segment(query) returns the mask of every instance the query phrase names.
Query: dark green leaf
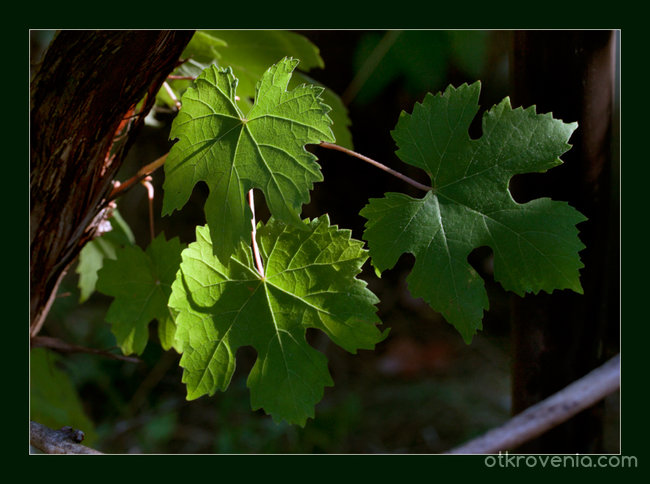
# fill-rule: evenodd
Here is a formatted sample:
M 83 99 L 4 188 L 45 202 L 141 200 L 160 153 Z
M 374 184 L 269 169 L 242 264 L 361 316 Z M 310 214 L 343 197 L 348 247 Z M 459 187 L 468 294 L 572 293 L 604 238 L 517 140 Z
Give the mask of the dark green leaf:
M 78 287 L 80 290 L 80 302 L 86 301 L 94 292 L 97 279 L 97 273 L 102 266 L 105 258 L 115 258 L 115 253 L 117 249 L 134 243 L 134 237 L 130 229 L 116 209 L 109 221 L 111 225 L 111 230 L 86 244 L 79 254 L 79 261 L 75 271 L 79 276 Z
M 456 89 L 450 86 L 443 95 L 427 95 L 423 103 L 415 106 L 412 115 L 402 113 L 393 136 L 399 147 L 397 154 L 403 161 L 426 171 L 431 178 L 433 189 L 420 199 L 389 192 L 384 199 L 372 199 L 360 214 L 368 219 L 363 237 L 368 241 L 373 264 L 380 271 L 392 267 L 402 253 L 410 252 L 416 256 L 416 262 L 407 280 L 412 294 L 425 300 L 455 326 L 468 343 L 481 324 L 483 311 L 489 307 L 483 281 L 466 260 L 473 248 L 489 246 L 494 252 L 494 277 L 507 289 L 519 294 L 560 289 L 570 289 L 582 293 L 578 272 L 582 265 L 578 253 L 583 247 L 575 226 L 586 218 L 566 203 L 544 198 L 521 204 L 514 201 L 508 189 L 509 180 L 515 174 L 545 171 L 561 163 L 560 156 L 570 148 L 567 142 L 577 125 L 564 123 L 548 114 L 537 114 L 534 107 L 512 109 L 507 98 L 484 115 L 483 136 L 477 140 L 470 140 L 467 129 L 478 110 L 479 82 Z
M 167 305 L 171 287 L 180 263 L 183 246 L 177 238 L 167 241 L 161 232 L 144 251 L 137 246 L 127 246 L 116 251 L 116 260 L 107 259 L 98 275 L 97 290 L 114 298 L 105 319 L 112 324 L 112 330 L 124 354 L 141 354 L 144 350 L 149 337 L 148 325 L 154 319 L 158 320 L 161 343 L 165 350 L 173 346 L 179 349 L 174 343 L 173 330 L 173 317 Z

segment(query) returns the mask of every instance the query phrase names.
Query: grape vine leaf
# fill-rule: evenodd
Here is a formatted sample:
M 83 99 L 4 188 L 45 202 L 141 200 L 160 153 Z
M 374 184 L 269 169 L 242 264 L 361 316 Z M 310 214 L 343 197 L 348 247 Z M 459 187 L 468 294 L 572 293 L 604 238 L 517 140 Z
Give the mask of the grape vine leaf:
M 195 34 L 185 50 L 184 56 L 190 55 L 207 64 L 215 62 L 222 67 L 230 66 L 239 80 L 238 90 L 245 96 L 253 97 L 257 82 L 270 65 L 285 57 L 290 57 L 300 59 L 300 70 L 309 71 L 315 68 L 324 68 L 325 64 L 319 53 L 319 49 L 305 37 L 297 33 L 285 30 L 200 30 Z M 200 56 L 194 55 L 196 48 L 203 50 Z M 209 53 L 205 47 L 209 45 Z
M 222 262 L 226 263 L 242 238 L 249 239 L 251 214 L 245 199 L 248 190 L 256 187 L 262 190 L 271 213 L 275 218 L 302 227 L 299 215 L 303 203 L 308 201 L 313 183 L 323 179 L 316 157 L 305 149 L 305 145 L 334 140 L 330 127 L 329 108 L 320 98 L 323 88 L 311 85 L 302 85 L 290 91 L 285 89 L 299 60 L 286 58 L 265 71 L 257 88 L 255 103 L 247 115 L 243 114 L 235 101 L 237 81 L 230 68 L 207 67 L 182 97 L 183 108 L 173 122 L 170 137 L 179 139 L 171 149 L 165 164 L 163 215 L 168 215 L 186 203 L 195 184 L 202 180 L 208 184 L 210 192 L 204 208 L 214 245 L 213 249 Z
M 79 255 L 79 262 L 75 271 L 79 275 L 78 286 L 80 293 L 79 303 L 83 303 L 90 297 L 95 290 L 97 279 L 97 273 L 102 266 L 106 258 L 115 258 L 116 250 L 120 247 L 134 244 L 135 240 L 132 231 L 117 210 L 114 210 L 109 222 L 112 229 L 91 241 L 84 246 Z
M 434 187 L 421 199 L 388 192 L 384 198 L 370 200 L 360 213 L 367 219 L 364 237 L 368 242 L 373 265 L 379 272 L 392 267 L 403 252 L 415 255 L 415 264 L 407 280 L 411 294 L 426 301 L 460 332 L 467 344 L 482 326 L 483 311 L 490 307 L 482 278 L 467 261 L 467 257 L 474 248 L 489 246 L 494 253 L 494 277 L 504 288 L 522 296 L 526 293 L 568 288 L 582 294 L 578 271 L 583 266 L 577 253 L 584 248 L 575 225 L 587 219 L 567 203 L 543 198 L 520 204 L 513 199 L 508 188 L 510 178 L 516 174 L 545 171 L 562 163 L 559 157 L 570 148 L 568 141 L 577 124 L 554 119 L 551 114 L 537 114 L 534 107 L 512 109 L 508 97 L 487 112 L 482 119 L 482 138 L 471 140 L 467 131 L 478 110 L 480 82 L 455 88 L 450 85 L 443 94 L 428 94 L 422 103 L 416 103 L 411 116 L 403 111 L 392 134 L 399 148 L 397 154 L 403 161 L 427 171 Z
M 199 30 L 194 35 L 181 56 L 188 60 L 175 69 L 174 75 L 197 77 L 209 64 L 215 64 L 220 67 L 231 67 L 238 80 L 237 92 L 239 97 L 238 105 L 244 110 L 250 109 L 255 93 L 256 84 L 268 67 L 284 57 L 300 58 L 299 70 L 295 71 L 288 86 L 289 90 L 303 83 L 321 85 L 324 89 L 322 96 L 324 103 L 332 108 L 329 115 L 333 122 L 332 130 L 339 145 L 353 149 L 352 137 L 349 127 L 351 123 L 346 106 L 335 92 L 304 74 L 316 68 L 323 69 L 324 62 L 319 53 L 319 48 L 302 35 L 287 30 Z M 190 81 L 183 79 L 169 80 L 170 87 L 180 95 L 189 87 Z M 159 102 L 174 108 L 175 103 L 164 88 L 157 95 Z
M 388 334 L 377 329 L 376 297 L 357 276 L 368 256 L 362 242 L 350 238 L 350 231 L 330 226 L 328 215 L 304 223 L 302 230 L 272 218 L 266 225 L 258 224 L 257 238 L 265 270 L 264 278 L 256 270 L 250 248 L 242 242 L 227 264 L 223 264 L 213 253 L 208 227 L 197 227 L 197 240 L 182 253 L 182 262 L 172 289 L 169 305 L 176 313 L 177 336 L 183 348 L 181 362 L 188 400 L 227 389 L 235 369 L 235 353 L 240 346 L 252 346 L 257 352 L 257 359 L 247 379 L 253 411 L 262 408 L 277 421 L 283 420 L 304 426 L 307 418 L 313 418 L 315 404 L 322 398 L 324 387 L 333 385 L 325 356 L 306 342 L 306 330 L 311 327 L 321 330 L 335 343 L 353 354 L 359 349 L 371 349 Z
M 135 245 L 116 250 L 116 259 L 107 259 L 98 274 L 97 290 L 114 298 L 107 312 L 106 319 L 112 325 L 111 329 L 124 354 L 141 354 L 146 346 L 149 334 L 148 325 L 155 318 L 158 322 L 158 332 L 162 347 L 167 350 L 173 347 L 180 351 L 180 347 L 175 343 L 174 318 L 167 305 L 173 282 L 181 260 L 180 254 L 184 246 L 176 237 L 167 241 L 161 232 L 144 251 Z
M 294 32 L 283 30 L 214 30 L 196 32 L 195 38 L 200 34 L 209 37 L 212 41 L 216 40 L 224 43 L 213 47 L 216 57 L 212 62 L 216 61 L 219 66 L 232 66 L 234 74 L 239 78 L 238 91 L 243 101 L 254 97 L 256 83 L 267 67 L 285 56 L 300 59 L 299 70 L 295 71 L 287 88 L 292 89 L 302 83 L 319 85 L 324 88 L 321 95 L 325 104 L 333 108 L 328 114 L 333 121 L 332 130 L 339 145 L 352 149 L 353 147 L 351 134 L 349 128 L 351 124 L 346 106 L 335 92 L 305 74 L 315 69 L 323 69 L 325 65 L 317 47 L 305 37 Z M 191 41 L 186 51 L 194 45 Z
M 350 149 L 354 148 L 352 136 L 350 129 L 351 123 L 348 113 L 348 109 L 339 96 L 331 89 L 302 72 L 296 72 L 288 86 L 291 89 L 302 83 L 313 84 L 324 88 L 322 95 L 323 102 L 332 108 L 328 115 L 332 121 L 332 131 L 337 144 Z

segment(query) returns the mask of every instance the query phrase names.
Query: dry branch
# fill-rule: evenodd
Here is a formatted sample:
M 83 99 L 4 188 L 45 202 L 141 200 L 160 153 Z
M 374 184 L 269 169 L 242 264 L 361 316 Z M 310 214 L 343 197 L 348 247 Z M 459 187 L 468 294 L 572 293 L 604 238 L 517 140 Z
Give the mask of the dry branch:
M 568 420 L 583 410 L 591 406 L 620 388 L 620 356 L 617 355 L 601 366 L 548 398 L 518 414 L 502 426 L 492 430 L 481 436 L 445 453 L 450 454 L 489 454 L 512 449 L 541 435 L 552 428 Z
M 30 339 L 30 347 L 35 348 L 39 347 L 48 348 L 61 353 L 83 353 L 100 355 L 111 359 L 135 363 L 139 363 L 141 360 L 137 358 L 120 354 L 112 353 L 110 351 L 93 348 L 82 347 L 82 346 L 72 344 L 54 337 L 42 336 L 35 336 Z
M 83 439 L 83 432 L 68 427 L 64 427 L 58 430 L 53 430 L 46 426 L 36 422 L 30 421 L 30 444 L 34 447 L 47 454 L 103 454 L 98 451 L 80 444 Z

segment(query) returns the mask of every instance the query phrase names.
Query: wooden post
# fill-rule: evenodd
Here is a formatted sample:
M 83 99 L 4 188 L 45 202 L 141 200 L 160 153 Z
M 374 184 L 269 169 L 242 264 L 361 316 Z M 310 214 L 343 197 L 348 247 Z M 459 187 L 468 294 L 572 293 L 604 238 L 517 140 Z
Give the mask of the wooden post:
M 554 116 L 567 122 L 578 121 L 579 125 L 571 140 L 572 150 L 562 157 L 566 163 L 544 174 L 526 175 L 514 179 L 511 185 L 513 196 L 520 202 L 539 197 L 565 200 L 588 217 L 588 221 L 579 225 L 581 239 L 587 248 L 580 254 L 585 267 L 581 272 L 584 296 L 564 290 L 512 299 L 513 353 L 512 395 L 513 414 L 517 414 L 547 397 L 598 366 L 611 355 L 606 349 L 618 348 L 619 302 L 619 229 L 616 178 L 617 167 L 613 160 L 612 125 L 615 73 L 615 33 L 611 31 L 520 31 L 515 33 L 512 66 L 514 87 L 513 106 L 537 105 L 537 113 L 552 112 Z M 548 433 L 516 450 L 520 452 L 545 453 L 573 453 L 600 452 L 603 426 L 602 405 L 596 405 Z

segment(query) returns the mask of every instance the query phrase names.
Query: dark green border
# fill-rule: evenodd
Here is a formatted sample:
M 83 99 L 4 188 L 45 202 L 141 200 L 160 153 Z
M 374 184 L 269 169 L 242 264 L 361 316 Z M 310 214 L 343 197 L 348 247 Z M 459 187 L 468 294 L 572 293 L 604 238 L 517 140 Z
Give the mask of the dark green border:
M 402 2 L 390 8 L 371 3 L 369 7 L 353 6 L 349 2 L 307 3 L 293 9 L 290 2 L 249 9 L 241 4 L 229 6 L 215 4 L 197 20 L 181 10 L 181 3 L 170 7 L 160 4 L 135 7 L 133 3 L 113 3 L 91 8 L 85 1 L 79 8 L 56 5 L 54 12 L 34 7 L 21 28 L 8 31 L 21 48 L 30 28 L 288 28 L 296 29 L 409 28 L 491 28 L 508 29 L 531 28 L 620 28 L 625 51 L 621 80 L 630 103 L 622 104 L 621 132 L 622 136 L 621 205 L 622 288 L 621 293 L 622 338 L 622 449 L 623 455 L 636 455 L 643 465 L 645 441 L 642 434 L 646 403 L 644 392 L 647 378 L 644 346 L 650 341 L 644 301 L 648 299 L 646 292 L 646 246 L 645 233 L 648 154 L 641 146 L 649 136 L 640 112 L 647 104 L 647 76 L 639 70 L 645 67 L 647 37 L 623 9 L 608 9 L 597 18 L 590 18 L 585 5 L 549 1 L 532 9 L 523 9 L 519 2 L 513 7 L 484 4 L 479 8 L 464 4 L 451 7 L 438 2 L 422 7 L 418 1 L 414 7 Z M 160 471 L 162 476 L 188 479 L 205 477 L 217 479 L 246 475 L 247 481 L 276 475 L 303 481 L 358 478 L 383 482 L 396 479 L 412 481 L 467 477 L 468 472 L 479 478 L 493 477 L 493 471 L 506 478 L 508 470 L 486 469 L 483 456 L 182 456 L 183 463 L 168 462 L 165 456 L 150 456 L 153 461 L 136 464 L 152 478 Z M 16 312 L 4 321 L 10 329 L 9 341 L 19 341 L 9 349 L 18 353 L 17 359 L 6 354 L 8 380 L 6 398 L 14 409 L 5 410 L 11 437 L 16 435 L 15 450 L 25 457 L 27 449 L 23 439 L 28 433 L 27 423 L 18 416 L 28 412 L 24 345 L 28 344 L 21 319 L 13 316 Z M 9 180 L 23 179 L 23 153 L 28 152 L 29 138 L 27 133 L 27 148 L 7 141 L 21 138 L 10 134 L 18 121 L 24 129 L 29 124 L 28 99 L 11 95 L 5 115 L 11 126 L 5 134 Z M 14 218 L 6 229 L 5 246 L 14 232 L 28 234 L 28 219 L 16 216 L 24 202 L 29 211 L 29 199 L 18 183 L 8 183 L 10 190 L 5 192 L 5 206 Z M 65 469 L 65 474 L 90 471 L 96 477 L 99 463 L 93 456 L 63 464 L 58 460 L 28 467 L 30 474 L 40 468 L 51 476 Z M 10 257 L 9 271 L 18 270 L 20 284 L 10 283 L 11 289 L 28 286 L 28 275 L 23 267 L 14 267 L 22 258 Z M 11 48 L 6 66 L 25 66 L 20 48 Z M 113 469 L 111 480 L 130 476 L 133 465 L 118 470 L 110 460 L 101 460 Z M 620 473 L 618 469 L 598 470 L 599 475 Z M 18 370 L 9 367 L 9 361 L 19 361 Z M 18 388 L 18 398 L 12 398 L 10 388 Z M 508 474 L 520 478 L 524 469 Z M 7 301 L 21 299 L 12 295 Z M 14 279 L 6 274 L 8 282 Z

